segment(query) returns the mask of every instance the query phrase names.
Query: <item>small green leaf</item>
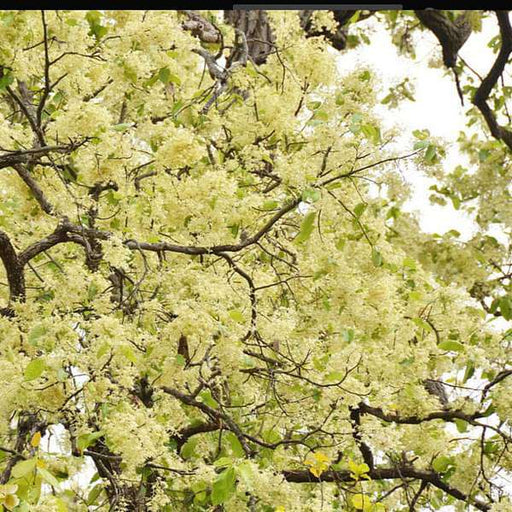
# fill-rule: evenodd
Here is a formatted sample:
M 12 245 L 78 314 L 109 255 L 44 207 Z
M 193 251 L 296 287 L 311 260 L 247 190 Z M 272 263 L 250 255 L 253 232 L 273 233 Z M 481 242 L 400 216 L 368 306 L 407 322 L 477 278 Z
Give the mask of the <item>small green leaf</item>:
M 464 345 L 457 341 L 451 340 L 447 340 L 440 343 L 439 343 L 438 347 L 442 350 L 443 350 L 451 352 L 460 352 L 464 350 Z
M 464 420 L 457 418 L 455 421 L 456 427 L 459 433 L 463 433 L 467 432 L 468 428 L 468 422 Z
M 453 465 L 453 459 L 450 457 L 442 456 L 438 456 L 432 463 L 432 467 L 435 471 L 439 473 L 443 473 L 447 471 L 449 467 L 449 466 Z
M 306 202 L 310 202 L 313 203 L 319 200 L 321 196 L 319 190 L 317 189 L 305 189 L 302 195 L 302 200 Z
M 436 147 L 434 145 L 430 144 L 429 144 L 425 153 L 425 160 L 430 163 L 433 163 L 437 153 Z
M 412 317 L 412 321 L 420 328 L 424 330 L 429 332 L 433 332 L 432 326 L 427 322 L 421 318 L 417 317 L 413 318 Z
M 301 224 L 300 230 L 297 236 L 294 241 L 294 242 L 299 244 L 304 242 L 308 240 L 313 230 L 315 217 L 316 217 L 316 212 L 309 212 L 304 218 Z
M 31 345 L 36 345 L 37 340 L 45 334 L 46 334 L 47 330 L 46 326 L 45 326 L 41 324 L 34 326 L 30 331 L 28 337 L 28 343 Z
M 103 436 L 104 432 L 100 430 L 100 431 L 93 432 L 85 434 L 80 435 L 77 440 L 77 446 L 78 450 L 82 451 L 86 449 L 93 444 L 97 440 Z
M 236 479 L 235 469 L 231 467 L 225 470 L 218 476 L 213 485 L 211 496 L 211 500 L 213 505 L 218 505 L 226 502 L 235 491 Z
M 499 305 L 500 311 L 502 315 L 505 320 L 511 320 L 512 318 L 512 298 L 507 296 L 503 297 L 499 300 Z
M 354 330 L 350 328 L 351 329 L 342 329 L 341 333 L 342 335 L 343 340 L 349 343 L 353 341 L 354 337 Z
M 87 505 L 94 505 L 97 499 L 103 490 L 103 484 L 98 484 L 92 488 L 87 497 Z
M 277 201 L 273 200 L 267 200 L 269 201 L 265 201 L 262 206 L 262 209 L 266 211 L 270 211 L 275 209 L 277 208 L 279 204 Z
M 0 90 L 6 89 L 8 86 L 12 84 L 14 80 L 14 76 L 8 71 L 4 70 L 4 74 L 3 75 L 0 79 Z
M 33 360 L 29 363 L 25 369 L 24 373 L 24 377 L 26 381 L 30 381 L 39 378 L 43 373 L 45 369 L 46 365 L 43 359 L 38 358 Z
M 33 458 L 31 459 L 23 460 L 17 463 L 13 468 L 11 473 L 12 477 L 17 478 L 21 478 L 27 475 L 33 471 L 36 467 L 37 459 Z
M 44 481 L 50 485 L 58 490 L 60 489 L 60 485 L 59 482 L 54 475 L 44 468 L 40 467 L 38 467 L 38 472 L 42 477 Z
M 168 84 L 170 80 L 170 74 L 171 76 L 170 70 L 166 67 L 162 68 L 161 68 L 158 73 L 158 79 L 164 84 Z
M 130 123 L 119 123 L 121 124 L 114 125 L 112 126 L 112 130 L 119 132 L 124 132 L 132 126 L 132 124 Z
M 189 459 L 193 458 L 197 456 L 195 450 L 197 443 L 197 438 L 191 438 L 185 443 L 181 449 L 180 454 L 184 459 Z
M 224 435 L 229 444 L 231 448 L 233 455 L 238 458 L 242 458 L 245 456 L 245 452 L 239 440 L 233 432 L 228 432 Z
M 363 214 L 367 207 L 367 203 L 358 203 L 354 208 L 354 215 L 358 218 L 360 218 L 362 214 Z
M 377 249 L 373 248 L 372 251 L 372 260 L 373 264 L 377 267 L 381 267 L 383 264 L 383 258 L 381 254 Z
M 199 394 L 200 400 L 201 402 L 213 409 L 218 409 L 219 405 L 215 399 L 213 397 L 210 390 L 206 390 Z
M 351 499 L 353 505 L 355 509 L 360 510 L 364 512 L 370 511 L 372 507 L 371 499 L 367 496 L 362 494 L 355 494 Z
M 245 319 L 245 318 L 242 312 L 236 309 L 235 309 L 228 311 L 230 318 L 239 323 L 244 323 Z
M 120 347 L 120 353 L 127 359 L 132 363 L 134 364 L 138 363 L 138 359 L 132 347 L 130 346 L 125 345 L 125 346 Z

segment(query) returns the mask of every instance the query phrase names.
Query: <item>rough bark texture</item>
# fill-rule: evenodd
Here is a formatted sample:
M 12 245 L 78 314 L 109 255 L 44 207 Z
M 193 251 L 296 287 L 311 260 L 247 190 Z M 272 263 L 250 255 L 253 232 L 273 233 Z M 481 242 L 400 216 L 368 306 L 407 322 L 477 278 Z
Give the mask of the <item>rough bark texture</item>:
M 493 111 L 489 106 L 487 102 L 492 90 L 504 72 L 507 63 L 512 52 L 512 28 L 510 22 L 508 11 L 497 11 L 496 14 L 500 30 L 501 40 L 501 46 L 496 59 L 492 67 L 487 75 L 482 81 L 472 100 L 474 105 L 480 110 L 487 124 L 492 135 L 497 139 L 502 140 L 512 151 L 512 132 L 499 124 Z
M 9 291 L 10 301 L 23 301 L 25 297 L 25 283 L 23 271 L 23 266 L 20 262 L 15 250 L 8 236 L 4 232 L 0 231 L 0 258 L 4 266 L 9 286 Z
M 225 18 L 228 23 L 244 32 L 247 40 L 249 55 L 255 64 L 261 64 L 265 62 L 268 55 L 273 49 L 274 37 L 271 30 L 266 11 L 260 10 L 233 10 L 229 11 L 225 11 Z
M 414 12 L 423 25 L 433 32 L 439 41 L 442 47 L 443 57 L 444 64 L 449 68 L 453 68 L 456 63 L 458 52 L 470 36 L 472 30 L 466 12 L 460 15 L 453 21 L 446 17 L 440 10 L 429 9 L 425 10 L 418 10 Z

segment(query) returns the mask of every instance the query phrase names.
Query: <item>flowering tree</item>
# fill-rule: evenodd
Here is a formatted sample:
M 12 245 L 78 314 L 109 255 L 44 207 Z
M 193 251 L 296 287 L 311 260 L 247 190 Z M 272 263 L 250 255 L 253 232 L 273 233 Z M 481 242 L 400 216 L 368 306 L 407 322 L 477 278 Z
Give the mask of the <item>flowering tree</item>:
M 415 132 L 416 143 L 397 152 L 388 147 L 398 133 L 382 129 L 374 108 L 378 101 L 393 106 L 411 94 L 406 85 L 383 97 L 373 70 L 359 69 L 341 78 L 336 69 L 336 51 L 363 41 L 365 11 L 222 13 L 117 11 L 1 11 L 0 16 L 0 160 L 1 176 L 0 257 L 2 261 L 0 372 L 0 502 L 5 510 L 70 511 L 106 510 L 397 511 L 435 509 L 510 511 L 506 483 L 512 464 L 509 392 L 511 331 L 503 326 L 512 316 L 510 244 L 489 234 L 491 222 L 509 236 L 512 219 L 510 195 L 510 133 L 505 126 L 510 89 L 502 75 L 511 51 L 508 13 L 484 14 L 497 18 L 496 61 L 487 77 L 472 78 L 456 54 L 484 13 L 374 13 L 401 44 L 416 30 L 429 29 L 439 38 L 445 65 L 454 70 L 461 95 L 474 101 L 467 114 L 472 127 L 459 140 L 473 167 L 442 171 L 443 145 L 426 131 Z M 403 169 L 424 170 L 439 179 L 433 198 L 473 212 L 480 230 L 464 244 L 453 231 L 441 237 L 422 233 L 414 216 L 402 210 L 409 193 Z

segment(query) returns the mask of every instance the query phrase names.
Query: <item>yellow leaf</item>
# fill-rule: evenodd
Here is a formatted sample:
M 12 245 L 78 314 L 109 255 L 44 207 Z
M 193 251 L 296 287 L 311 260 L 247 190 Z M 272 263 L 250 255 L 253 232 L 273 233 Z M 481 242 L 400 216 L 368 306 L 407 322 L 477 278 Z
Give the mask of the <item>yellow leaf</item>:
M 368 465 L 364 463 L 360 464 L 356 464 L 353 460 L 349 460 L 348 464 L 351 472 L 351 476 L 354 480 L 358 480 L 361 478 L 371 479 L 370 478 L 366 473 L 368 473 L 370 469 Z
M 324 454 L 319 452 L 315 452 L 317 453 L 310 454 L 304 463 L 310 467 L 310 471 L 314 476 L 318 477 L 329 468 L 330 464 L 330 459 Z
M 366 496 L 362 494 L 357 494 L 352 497 L 352 503 L 354 507 L 358 510 L 361 510 L 365 512 L 371 510 L 372 506 L 370 499 Z
M 281 505 L 280 505 L 275 508 L 275 512 L 285 512 L 285 507 Z
M 4 498 L 3 503 L 2 503 L 7 510 L 11 510 L 19 504 L 19 498 L 14 494 L 9 494 Z
M 44 460 L 38 459 L 36 463 L 36 466 L 40 468 L 46 468 L 46 464 Z
M 36 448 L 39 447 L 41 440 L 41 433 L 38 431 L 33 435 L 30 443 L 32 447 Z

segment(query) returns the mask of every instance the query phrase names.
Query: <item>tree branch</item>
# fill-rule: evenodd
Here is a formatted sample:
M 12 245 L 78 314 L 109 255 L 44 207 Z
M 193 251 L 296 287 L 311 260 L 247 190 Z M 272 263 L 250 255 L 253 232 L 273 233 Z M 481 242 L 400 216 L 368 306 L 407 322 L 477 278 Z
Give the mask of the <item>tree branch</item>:
M 432 471 L 417 469 L 410 465 L 403 465 L 389 468 L 376 468 L 370 471 L 367 475 L 373 480 L 382 480 L 411 478 L 419 480 L 423 482 L 429 483 L 453 497 L 461 501 L 471 504 L 479 510 L 483 511 L 487 511 L 491 510 L 491 505 L 472 497 L 443 481 L 438 473 Z M 320 477 L 315 477 L 307 470 L 286 470 L 282 472 L 286 481 L 294 483 L 342 482 L 353 482 L 351 471 L 327 471 L 321 474 Z
M 23 270 L 23 266 L 7 234 L 0 230 L 0 258 L 4 266 L 8 280 L 10 297 L 10 302 L 15 301 L 24 301 L 25 297 L 25 283 Z M 3 310 L 4 315 L 8 313 L 8 310 Z
M 447 18 L 440 10 L 427 9 L 425 10 L 416 10 L 415 13 L 418 18 L 425 27 L 432 31 L 442 46 L 443 58 L 443 62 L 449 69 L 455 66 L 459 50 L 468 39 L 472 31 L 470 23 L 466 12 L 462 13 L 453 21 Z
M 487 101 L 492 90 L 503 73 L 511 53 L 512 53 L 512 28 L 510 22 L 508 11 L 496 11 L 501 37 L 501 46 L 495 61 L 487 76 L 483 79 L 472 100 L 473 104 L 480 110 L 492 134 L 496 139 L 501 140 L 512 150 L 512 131 L 505 128 L 499 125 L 496 116 L 489 106 Z
M 54 210 L 53 206 L 46 198 L 42 190 L 32 176 L 30 171 L 26 168 L 20 164 L 16 164 L 12 166 L 31 191 L 34 197 L 37 201 L 41 207 L 44 212 L 50 215 L 52 214 Z

